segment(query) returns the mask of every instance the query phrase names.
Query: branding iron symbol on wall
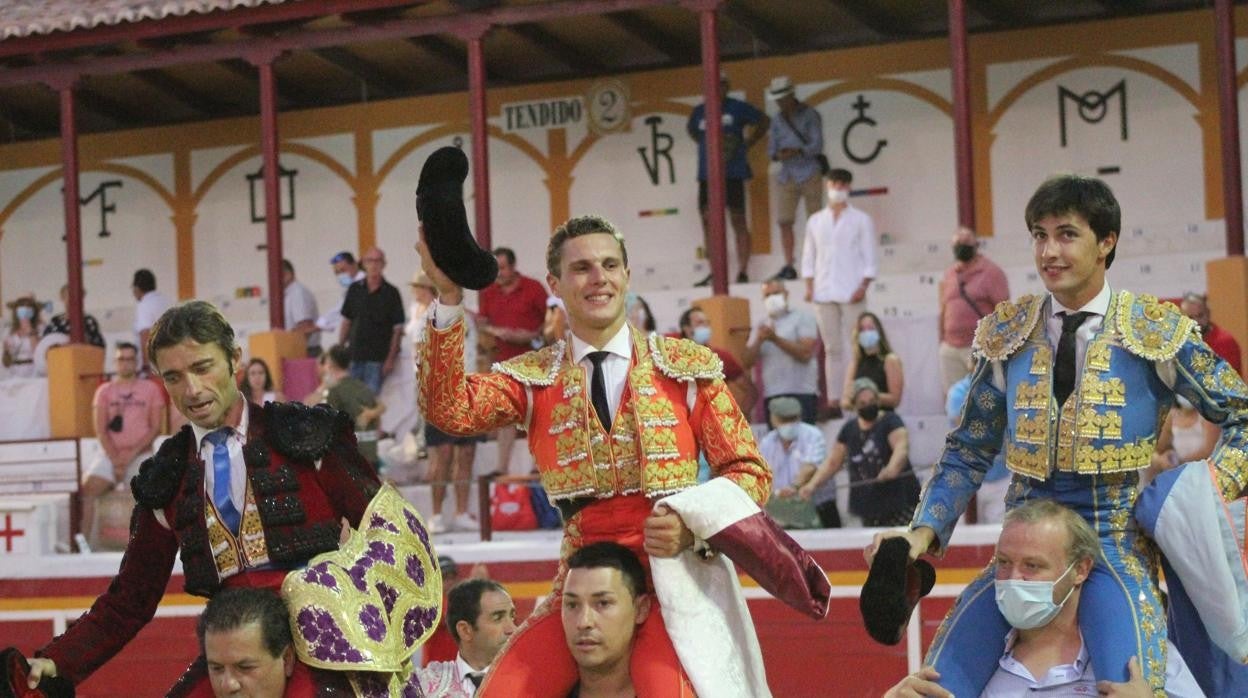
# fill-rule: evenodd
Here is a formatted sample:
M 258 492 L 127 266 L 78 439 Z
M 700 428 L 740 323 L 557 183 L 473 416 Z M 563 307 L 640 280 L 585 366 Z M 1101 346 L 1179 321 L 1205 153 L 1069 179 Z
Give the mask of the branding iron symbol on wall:
M 854 152 L 850 146 L 851 131 L 859 125 L 865 125 L 876 128 L 877 123 L 874 119 L 866 115 L 866 111 L 870 108 L 871 103 L 866 101 L 864 95 L 859 94 L 853 105 L 853 109 L 857 112 L 857 116 L 848 122 L 842 133 L 842 147 L 845 154 L 850 160 L 858 164 L 868 164 L 877 158 L 882 150 L 889 142 L 885 139 L 880 139 L 876 141 L 873 148 L 868 154 L 860 155 Z
M 116 212 L 116 203 L 109 200 L 108 195 L 108 189 L 124 187 L 124 182 L 120 180 L 109 180 L 101 182 L 86 198 L 79 198 L 80 207 L 85 207 L 98 199 L 100 222 L 98 237 L 105 238 L 110 237 L 112 233 L 108 230 L 107 223 L 108 214 Z M 61 240 L 66 240 L 66 236 L 62 233 Z
M 1109 90 L 1102 92 L 1091 90 L 1078 94 L 1060 85 L 1058 87 L 1060 142 L 1061 147 L 1067 147 L 1067 103 L 1072 102 L 1077 107 L 1076 112 L 1085 123 L 1092 124 L 1100 123 L 1107 116 L 1109 103 L 1112 98 L 1118 97 L 1121 141 L 1128 141 L 1128 122 L 1126 82 L 1125 77 Z
M 638 147 L 637 150 L 643 161 L 644 166 L 653 186 L 659 186 L 661 178 L 660 159 L 666 160 L 669 183 L 675 184 L 674 165 L 670 152 L 674 144 L 673 136 L 669 133 L 660 131 L 659 126 L 663 121 L 662 116 L 652 115 L 645 118 L 644 122 L 650 129 L 650 137 L 651 143 L 649 149 L 645 146 Z
M 295 178 L 298 174 L 298 170 L 288 170 L 279 164 L 279 207 L 281 220 L 292 220 L 296 218 L 295 201 Z M 264 210 L 265 199 L 264 192 L 264 170 L 263 165 L 255 172 L 246 176 L 249 186 L 250 208 L 251 223 L 263 223 L 267 219 Z

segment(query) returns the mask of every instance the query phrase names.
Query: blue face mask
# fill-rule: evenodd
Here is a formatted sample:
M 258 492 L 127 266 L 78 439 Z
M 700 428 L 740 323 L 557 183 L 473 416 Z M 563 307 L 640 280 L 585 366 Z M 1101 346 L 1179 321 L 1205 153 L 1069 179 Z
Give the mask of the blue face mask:
M 879 346 L 880 338 L 880 334 L 878 330 L 872 329 L 860 330 L 858 337 L 859 345 L 866 350 L 872 350 Z
M 703 345 L 707 345 L 711 339 L 712 331 L 709 326 L 700 326 L 695 328 L 694 327 L 692 339 L 699 344 Z
M 35 312 L 33 308 L 24 305 L 16 307 L 16 316 L 21 320 L 29 320 L 33 319 Z
M 344 272 L 342 273 L 338 273 L 336 277 L 340 285 L 345 288 L 350 286 L 353 282 L 353 276 L 348 273 Z

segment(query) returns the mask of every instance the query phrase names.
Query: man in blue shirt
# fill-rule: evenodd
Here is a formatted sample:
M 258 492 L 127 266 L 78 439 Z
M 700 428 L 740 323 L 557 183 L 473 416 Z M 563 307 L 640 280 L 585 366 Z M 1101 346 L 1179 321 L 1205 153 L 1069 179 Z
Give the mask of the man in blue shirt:
M 721 73 L 722 113 L 722 156 L 725 161 L 725 200 L 736 241 L 739 271 L 736 279 L 737 283 L 748 283 L 748 265 L 750 254 L 750 240 L 745 214 L 745 201 L 744 182 L 753 176 L 746 157 L 749 149 L 759 142 L 767 132 L 771 119 L 749 103 L 727 96 L 731 86 L 725 73 Z M 699 209 L 701 214 L 705 249 L 709 250 L 706 216 L 708 204 L 705 108 L 705 104 L 699 104 L 693 111 L 687 123 L 687 132 L 698 144 Z M 709 285 L 711 279 L 709 275 L 696 286 Z
M 781 168 L 776 178 L 779 192 L 778 203 L 778 220 L 785 263 L 776 278 L 792 280 L 798 278 L 794 265 L 795 255 L 794 226 L 799 199 L 804 201 L 807 217 L 823 207 L 823 189 L 822 182 L 823 166 L 827 161 L 819 157 L 823 152 L 822 120 L 818 111 L 796 98 L 793 86 L 789 76 L 780 76 L 773 79 L 767 91 L 768 99 L 775 102 L 779 110 L 778 117 L 770 123 L 768 154 L 770 160 L 779 162 Z

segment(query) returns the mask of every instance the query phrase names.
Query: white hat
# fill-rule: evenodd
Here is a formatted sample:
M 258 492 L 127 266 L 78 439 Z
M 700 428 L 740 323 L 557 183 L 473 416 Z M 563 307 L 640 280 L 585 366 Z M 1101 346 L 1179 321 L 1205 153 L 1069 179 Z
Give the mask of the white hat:
M 793 95 L 794 88 L 790 79 L 788 76 L 778 76 L 773 78 L 767 89 L 767 97 L 771 100 L 777 100 L 783 97 Z

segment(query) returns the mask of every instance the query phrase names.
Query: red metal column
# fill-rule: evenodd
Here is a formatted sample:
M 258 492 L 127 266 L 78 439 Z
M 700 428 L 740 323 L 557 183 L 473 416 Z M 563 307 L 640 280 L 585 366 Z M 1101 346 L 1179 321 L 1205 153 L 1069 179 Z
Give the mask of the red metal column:
M 1228 256 L 1243 256 L 1244 250 L 1242 175 L 1241 170 L 1234 16 L 1234 10 L 1232 0 L 1215 0 L 1215 39 L 1220 110 L 1220 123 L 1226 244 Z
M 274 56 L 256 63 L 259 73 L 261 132 L 264 182 L 267 261 L 269 292 L 269 308 L 271 329 L 284 330 L 284 294 L 281 265 L 283 257 L 281 226 L 279 140 L 277 120 L 277 98 L 273 62 Z
M 952 90 L 955 146 L 955 167 L 959 224 L 975 230 L 976 225 L 974 199 L 973 156 L 970 104 L 968 47 L 965 0 L 949 0 L 949 37 L 951 56 Z
M 473 182 L 474 189 L 476 238 L 481 248 L 488 250 L 492 249 L 489 185 L 488 130 L 486 92 L 486 75 L 483 39 L 487 27 L 479 27 L 464 37 L 467 43 Z
M 722 117 L 723 95 L 721 91 L 717 20 L 716 11 L 720 4 L 719 0 L 708 0 L 704 2 L 696 2 L 691 5 L 699 14 L 700 34 L 704 89 L 705 119 L 705 141 L 707 184 L 707 223 L 710 267 L 713 278 L 712 289 L 715 295 L 726 295 L 728 291 L 728 272 L 725 215 L 725 163 L 722 157 Z
M 60 92 L 60 125 L 63 171 L 63 198 L 69 295 L 67 302 L 67 310 L 70 323 L 70 342 L 77 344 L 84 343 L 82 266 L 81 221 L 79 199 L 79 166 L 77 144 L 76 105 L 72 81 L 66 84 L 53 86 Z

